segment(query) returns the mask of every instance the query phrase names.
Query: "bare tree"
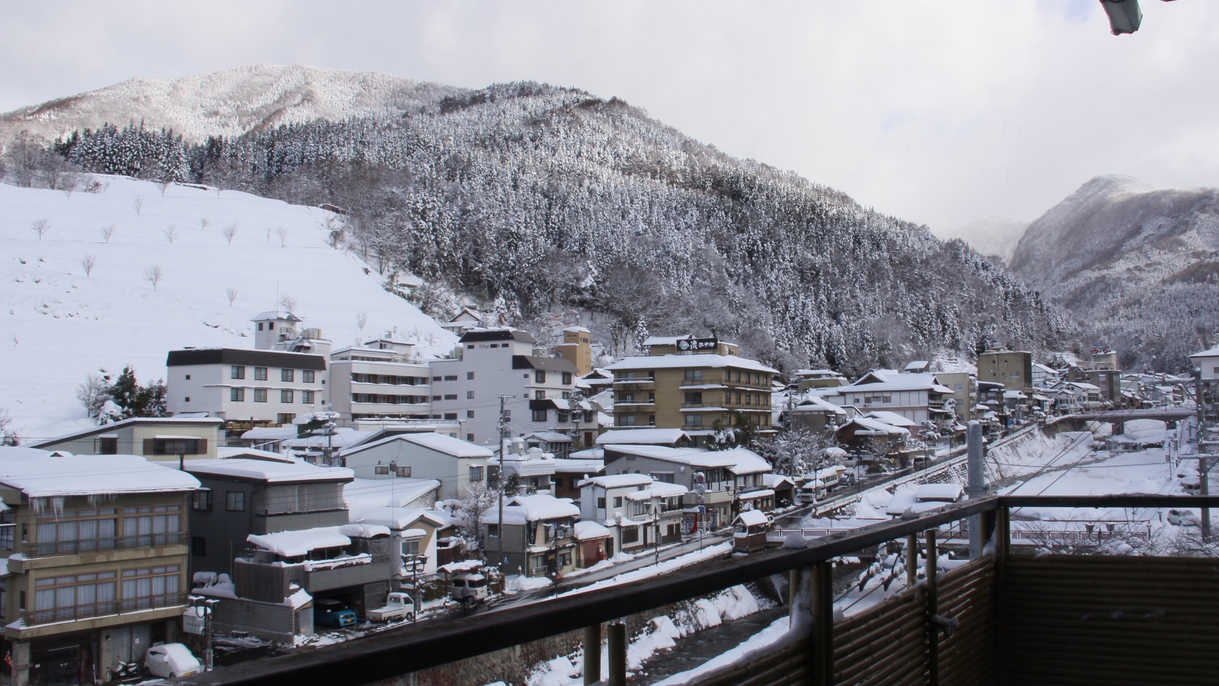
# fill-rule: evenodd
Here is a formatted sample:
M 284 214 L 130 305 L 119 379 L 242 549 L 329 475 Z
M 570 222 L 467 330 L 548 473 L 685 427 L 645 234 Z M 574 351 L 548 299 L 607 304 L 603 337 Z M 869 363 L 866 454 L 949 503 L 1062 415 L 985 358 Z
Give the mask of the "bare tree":
M 201 230 L 206 230 L 211 224 L 209 219 L 205 217 L 199 219 L 199 223 Z
M 280 298 L 279 305 L 289 313 L 294 313 L 296 307 L 298 303 L 296 298 L 288 294 L 283 294 Z
M 144 273 L 144 278 L 153 285 L 154 291 L 157 290 L 158 283 L 163 279 L 163 271 L 159 265 L 154 264 L 147 268 Z
M 69 167 L 64 171 L 59 173 L 59 189 L 66 195 L 69 200 L 80 184 L 81 180 L 81 174 L 73 168 Z
M 167 239 L 170 244 L 173 244 L 179 235 L 175 227 L 170 226 L 163 230 L 163 232 Z
M 110 239 L 113 235 L 116 229 L 115 225 L 109 225 L 102 228 L 100 232 L 104 242 L 109 244 Z
M 51 226 L 50 220 L 46 218 L 40 218 L 31 222 L 30 228 L 36 232 L 40 240 L 50 230 Z
M 368 318 L 368 314 L 364 311 L 359 311 L 357 314 L 356 322 L 360 331 L 364 331 L 363 330 L 367 324 Z
M 136 197 L 132 203 L 132 209 L 136 212 L 137 216 L 141 214 L 142 209 L 144 202 L 142 198 Z
M 469 490 L 464 497 L 458 499 L 455 513 L 457 522 L 468 542 L 479 542 L 481 535 L 481 525 L 484 514 L 496 504 L 501 495 L 499 490 L 489 488 L 481 483 L 470 484 Z
M 162 180 L 153 182 L 159 189 L 163 197 L 165 195 L 167 188 L 172 182 L 168 180 Z
M 75 395 L 85 406 L 89 417 L 97 417 L 100 413 L 102 407 L 110 397 L 107 391 L 109 384 L 109 378 L 103 369 L 100 375 L 88 374 L 86 380 L 77 387 Z
M 233 239 L 237 233 L 238 229 L 236 224 L 231 224 L 222 229 L 222 235 L 226 240 L 229 246 Z
M 96 256 L 91 254 L 85 254 L 81 259 L 80 263 L 85 272 L 87 277 L 91 276 L 91 273 L 96 263 Z
M 0 445 L 9 446 L 17 446 L 20 442 L 17 434 L 11 428 L 11 417 L 6 409 L 0 407 Z
M 276 235 L 278 236 L 280 241 L 281 247 L 286 247 L 286 238 L 288 234 L 288 230 L 283 227 L 277 227 L 275 231 Z
M 238 290 L 234 287 L 228 287 L 226 292 L 229 302 L 231 308 L 238 294 Z

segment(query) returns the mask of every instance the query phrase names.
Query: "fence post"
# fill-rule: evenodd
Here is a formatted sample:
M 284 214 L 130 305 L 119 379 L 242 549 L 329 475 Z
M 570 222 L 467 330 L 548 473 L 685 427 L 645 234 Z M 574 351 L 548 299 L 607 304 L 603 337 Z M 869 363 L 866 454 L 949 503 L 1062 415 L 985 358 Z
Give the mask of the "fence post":
M 802 568 L 789 569 L 788 591 L 789 629 L 794 626 L 796 617 L 798 613 L 798 605 L 802 574 Z
M 812 570 L 811 579 L 811 610 L 813 617 L 812 637 L 813 667 L 813 685 L 818 686 L 832 686 L 834 677 L 833 648 L 833 566 L 831 561 L 825 561 L 815 565 Z
M 583 672 L 583 680 L 584 686 L 590 686 L 600 681 L 601 675 L 601 625 L 600 623 L 583 628 L 584 663 Z
M 627 631 L 626 624 L 620 620 L 609 624 L 607 629 L 608 637 L 608 686 L 626 686 L 627 645 Z
M 906 580 L 908 589 L 912 589 L 916 587 L 917 583 L 917 573 L 918 551 L 919 547 L 917 534 L 911 534 L 907 536 L 906 549 Z
M 938 647 L 938 638 L 939 628 L 934 619 L 938 613 L 937 580 L 936 576 L 937 566 L 936 529 L 928 529 L 926 533 L 926 611 L 927 652 L 928 682 L 929 686 L 937 686 L 939 682 Z

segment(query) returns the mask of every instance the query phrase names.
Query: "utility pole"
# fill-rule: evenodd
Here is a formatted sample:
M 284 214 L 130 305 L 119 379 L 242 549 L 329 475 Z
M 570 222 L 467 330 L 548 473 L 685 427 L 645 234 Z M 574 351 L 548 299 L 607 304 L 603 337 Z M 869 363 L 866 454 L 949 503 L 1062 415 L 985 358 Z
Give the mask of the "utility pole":
M 499 397 L 500 403 L 499 423 L 500 443 L 497 485 L 499 490 L 498 505 L 498 548 L 497 567 L 504 564 L 504 493 L 506 482 L 504 472 L 504 456 L 507 448 L 508 426 L 506 411 L 506 401 L 510 396 L 501 393 Z M 500 573 L 507 573 L 502 569 Z
M 1196 407 L 1198 428 L 1197 432 L 1198 468 L 1200 495 L 1205 496 L 1209 494 L 1209 472 L 1212 465 L 1207 451 L 1204 426 L 1205 413 L 1203 399 L 1203 392 L 1202 371 L 1198 368 L 1195 377 Z M 1203 507 L 1201 511 L 1202 518 L 1201 525 L 1202 542 L 1210 542 L 1211 526 L 1209 508 Z

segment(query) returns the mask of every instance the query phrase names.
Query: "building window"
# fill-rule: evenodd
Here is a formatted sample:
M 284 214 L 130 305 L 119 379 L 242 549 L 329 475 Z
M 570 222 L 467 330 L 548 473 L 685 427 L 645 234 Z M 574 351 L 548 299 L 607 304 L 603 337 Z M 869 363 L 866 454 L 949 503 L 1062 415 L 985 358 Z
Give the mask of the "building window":
M 685 419 L 685 424 L 690 427 L 703 427 L 703 415 L 688 415 Z
M 185 376 L 185 380 L 189 380 L 191 379 L 191 375 L 190 374 L 186 374 Z
M 245 512 L 245 493 L 241 491 L 226 491 L 226 510 L 232 512 Z
M 230 402 L 244 402 L 245 398 L 244 388 L 230 388 Z
M 702 369 L 684 370 L 684 382 L 688 384 L 691 383 L 702 383 Z
M 467 409 L 466 414 L 467 419 L 472 419 L 476 416 L 474 410 L 468 410 Z
M 294 391 L 290 390 L 281 390 L 280 394 L 281 394 L 280 402 L 285 404 L 289 404 L 293 403 Z
M 294 413 L 278 413 L 276 423 L 280 425 L 287 425 L 292 424 L 296 416 Z
M 389 475 L 389 465 L 374 465 L 374 471 L 375 475 Z
M 161 455 L 195 455 L 207 453 L 207 439 L 172 438 L 145 439 L 144 454 Z
M 467 373 L 467 380 L 474 380 L 475 378 L 475 373 L 474 371 L 470 371 L 468 372 Z
M 455 381 L 457 380 L 457 376 L 455 375 L 447 375 L 444 377 L 444 381 Z
M 466 438 L 467 442 L 471 442 L 472 444 L 475 440 L 474 435 L 473 433 L 467 433 Z
M 471 466 L 469 469 L 469 478 L 471 482 L 483 481 L 484 477 L 484 467 L 480 466 Z
M 181 603 L 179 591 L 180 567 L 176 564 L 154 567 L 122 571 L 122 610 L 127 611 L 164 607 Z
M 617 508 L 621 508 L 623 503 L 623 498 L 620 496 L 615 496 L 613 499 L 613 507 Z
M 487 526 L 487 537 L 499 537 L 499 524 L 492 524 L 488 523 Z
M 618 415 L 616 422 L 617 423 L 624 426 L 634 426 L 636 423 L 636 415 Z
M 685 404 L 698 405 L 703 404 L 702 392 L 687 392 L 685 395 Z
M 112 571 L 63 576 L 40 578 L 35 581 L 33 612 L 27 620 L 31 623 L 61 622 L 88 617 L 116 614 L 116 573 Z M 24 608 L 25 590 L 20 595 L 22 611 Z
M 230 373 L 230 379 L 245 379 L 246 369 L 244 366 L 239 366 L 235 365 L 231 366 Z
M 411 478 L 412 472 L 412 466 L 396 466 L 396 476 L 404 478 Z
M 213 492 L 209 489 L 205 488 L 192 492 L 191 509 L 195 511 L 211 511 L 213 507 Z
M 315 401 L 315 392 L 310 390 L 305 390 L 307 391 L 302 391 L 301 400 L 302 404 L 313 404 Z
M 190 396 L 186 396 L 183 401 L 189 403 L 190 401 Z
M 118 454 L 118 438 L 115 436 L 103 436 L 98 439 L 97 444 L 97 454 Z
M 447 394 L 443 397 L 445 401 L 453 401 L 457 400 L 457 395 L 455 394 Z
M 543 370 L 535 370 L 535 382 L 540 383 L 545 383 L 546 379 L 546 372 Z
M 570 385 L 572 382 L 572 374 L 569 372 L 562 372 L 562 384 L 566 385 Z
M 466 394 L 466 398 L 469 399 L 474 399 L 475 395 L 473 390 L 468 390 Z
M 539 400 L 543 400 L 546 398 L 546 394 L 544 390 L 536 390 L 535 393 L 534 399 Z
M 281 370 L 281 382 L 294 382 L 294 370 L 286 368 Z
M 268 376 L 266 367 L 254 367 L 254 379 L 263 381 L 267 380 Z
M 630 527 L 621 529 L 622 544 L 635 543 L 639 541 L 639 532 L 638 527 Z
M 655 426 L 655 415 L 653 414 L 649 414 L 648 417 L 648 425 L 651 426 Z
M 532 410 L 532 421 L 537 422 L 543 422 L 547 421 L 547 415 L 548 411 L 544 409 L 538 410 Z
M 605 497 L 597 497 L 597 503 L 596 507 L 599 509 L 605 509 L 606 505 L 606 501 Z
M 191 540 L 191 555 L 201 557 L 206 555 L 206 541 L 205 537 L 199 536 L 193 536 Z
M 457 420 L 457 413 L 445 413 L 444 415 L 444 419 L 447 420 Z
M 254 391 L 254 403 L 266 403 L 268 395 L 267 394 L 267 389 L 263 388 L 255 388 Z
M 302 382 L 307 383 L 315 383 L 315 370 L 302 370 Z

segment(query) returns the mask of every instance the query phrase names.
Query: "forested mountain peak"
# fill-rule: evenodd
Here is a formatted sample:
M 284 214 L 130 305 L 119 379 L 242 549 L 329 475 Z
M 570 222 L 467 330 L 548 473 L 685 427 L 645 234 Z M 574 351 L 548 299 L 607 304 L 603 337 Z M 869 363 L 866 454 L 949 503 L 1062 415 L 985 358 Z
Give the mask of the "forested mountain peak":
M 135 78 L 107 87 L 0 114 L 0 135 L 6 141 L 22 129 L 51 140 L 79 129 L 95 129 L 106 123 L 121 127 L 130 122 L 143 122 L 148 129 L 171 129 L 189 142 L 202 142 L 210 136 L 234 137 L 283 124 L 303 123 L 320 119 L 340 120 L 355 116 L 395 116 L 435 104 L 442 98 L 463 92 L 459 89 L 382 73 L 330 70 L 298 65 L 278 65 L 256 64 L 212 73 L 169 79 Z
M 335 242 L 359 251 L 393 281 L 398 272 L 411 271 L 427 280 L 420 303 L 440 315 L 465 298 L 522 325 L 575 316 L 616 354 L 628 354 L 646 334 L 715 334 L 741 343 L 744 352 L 782 367 L 828 365 L 850 374 L 943 350 L 969 354 L 996 343 L 1036 349 L 1059 344 L 1070 324 L 1006 272 L 959 241 L 941 242 L 924 228 L 862 207 L 842 193 L 753 161 L 734 159 L 646 116 L 621 100 L 536 83 L 519 82 L 472 90 L 453 90 L 396 117 L 379 112 L 260 128 L 236 137 L 215 136 L 197 144 L 149 126 L 104 126 L 65 137 L 57 151 L 87 170 L 209 184 L 307 204 L 328 203 L 342 208 L 349 221 L 336 229 Z
M 1012 270 L 1034 288 L 1076 313 L 1077 319 L 1093 324 L 1090 328 L 1099 341 L 1121 351 L 1126 368 L 1146 366 L 1171 372 L 1186 368 L 1185 355 L 1210 346 L 1210 336 L 1219 326 L 1219 303 L 1214 296 L 1219 284 L 1219 189 L 1157 190 L 1142 182 L 1125 176 L 1103 176 L 1091 180 L 1035 221 L 1025 233 L 1011 261 Z

